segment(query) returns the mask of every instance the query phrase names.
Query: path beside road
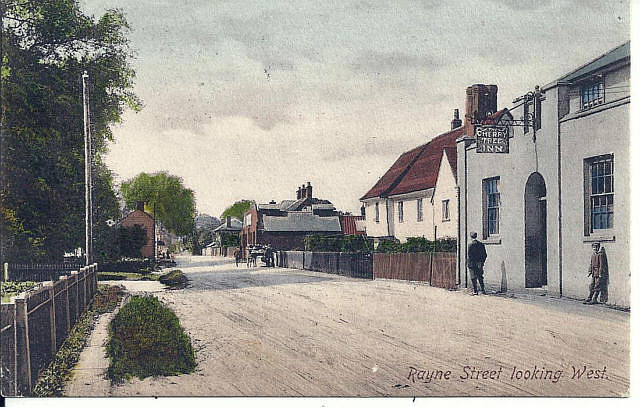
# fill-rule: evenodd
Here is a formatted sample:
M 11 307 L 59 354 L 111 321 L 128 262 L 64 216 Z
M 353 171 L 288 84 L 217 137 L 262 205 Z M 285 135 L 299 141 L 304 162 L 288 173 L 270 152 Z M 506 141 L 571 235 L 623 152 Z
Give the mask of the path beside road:
M 109 395 L 216 396 L 352 396 L 473 395 L 618 396 L 627 394 L 629 385 L 629 313 L 563 299 L 545 298 L 520 300 L 495 296 L 474 296 L 404 281 L 378 280 L 371 281 L 297 270 L 235 267 L 232 259 L 195 257 L 178 258 L 179 266 L 192 281 L 188 289 L 153 293 L 175 311 L 192 340 L 198 365 L 195 374 L 137 380 L 110 388 Z M 103 395 L 104 382 L 69 387 L 68 395 Z M 573 368 L 598 370 L 599 379 L 572 378 Z M 423 371 L 442 370 L 442 377 L 425 384 L 429 373 Z M 497 372 L 471 379 L 472 368 Z M 518 374 L 527 375 L 526 370 L 536 375 L 535 379 L 517 379 Z M 547 378 L 538 378 L 548 370 Z

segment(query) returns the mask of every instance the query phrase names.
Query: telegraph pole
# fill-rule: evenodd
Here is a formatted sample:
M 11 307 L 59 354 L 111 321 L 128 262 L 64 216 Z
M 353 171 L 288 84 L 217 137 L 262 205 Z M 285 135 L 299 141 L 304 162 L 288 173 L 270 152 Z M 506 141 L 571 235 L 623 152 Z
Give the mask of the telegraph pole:
M 83 96 L 84 128 L 84 144 L 85 166 L 85 264 L 87 265 L 91 264 L 92 229 L 91 225 L 92 221 L 91 210 L 91 147 L 90 132 L 89 109 L 88 101 L 89 101 L 87 85 L 88 75 L 86 71 L 82 74 Z

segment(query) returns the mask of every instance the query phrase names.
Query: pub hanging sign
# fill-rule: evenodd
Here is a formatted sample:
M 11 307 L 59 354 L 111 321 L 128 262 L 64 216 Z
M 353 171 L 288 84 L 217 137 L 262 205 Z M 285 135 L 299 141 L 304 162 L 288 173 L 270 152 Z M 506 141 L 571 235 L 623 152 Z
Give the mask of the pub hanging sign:
M 508 126 L 476 126 L 475 132 L 476 140 L 476 153 L 509 153 L 509 130 Z

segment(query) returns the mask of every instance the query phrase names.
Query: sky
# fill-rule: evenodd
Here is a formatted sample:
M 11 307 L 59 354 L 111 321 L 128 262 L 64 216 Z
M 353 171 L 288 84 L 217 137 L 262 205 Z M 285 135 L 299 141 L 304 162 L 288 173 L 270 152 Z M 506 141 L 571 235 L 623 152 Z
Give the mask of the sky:
M 125 112 L 123 122 L 113 127 L 115 139 L 105 160 L 120 181 L 144 172 L 166 171 L 183 178 L 184 184 L 195 191 L 198 212 L 216 216 L 238 199 L 262 201 L 294 199 L 298 186 L 309 181 L 314 187 L 314 196 L 332 201 L 339 210 L 359 213 L 359 198 L 371 188 L 402 152 L 413 148 L 450 129 L 453 109 L 458 108 L 463 116 L 465 88 L 473 83 L 498 84 L 498 108 L 510 107 L 513 99 L 540 85 L 548 83 L 631 38 L 629 1 L 569 0 L 488 0 L 471 2 L 455 0 L 338 1 L 168 0 L 79 0 L 84 12 L 97 17 L 108 8 L 122 8 L 131 26 L 130 41 L 136 53 L 132 63 L 137 73 L 135 91 L 145 104 L 141 112 Z

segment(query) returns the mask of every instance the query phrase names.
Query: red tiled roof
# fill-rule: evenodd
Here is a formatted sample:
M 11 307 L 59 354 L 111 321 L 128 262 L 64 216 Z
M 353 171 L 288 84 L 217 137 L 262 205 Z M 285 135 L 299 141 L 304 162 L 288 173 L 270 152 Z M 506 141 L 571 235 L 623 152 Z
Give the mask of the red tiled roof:
M 462 126 L 438 136 L 427 143 L 403 154 L 373 187 L 360 199 L 365 199 L 374 197 L 394 195 L 426 189 L 434 187 L 437 179 L 442 155 L 446 154 L 455 177 L 456 175 L 456 139 L 464 135 L 466 126 Z
M 410 166 L 421 153 L 425 146 L 423 145 L 402 154 L 390 168 L 366 194 L 360 199 L 366 199 L 381 196 L 395 185 Z
M 343 234 L 348 235 L 361 235 L 365 233 L 357 230 L 356 224 L 356 220 L 364 220 L 364 216 L 348 215 L 341 215 L 340 218 Z

